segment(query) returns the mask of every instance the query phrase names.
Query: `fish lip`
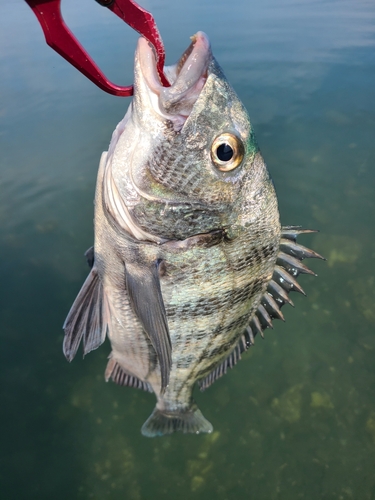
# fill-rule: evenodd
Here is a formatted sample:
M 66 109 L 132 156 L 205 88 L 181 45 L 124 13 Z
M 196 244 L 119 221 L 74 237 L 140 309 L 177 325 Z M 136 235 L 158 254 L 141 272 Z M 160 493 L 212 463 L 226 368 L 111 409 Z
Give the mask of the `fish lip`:
M 208 67 L 212 57 L 210 42 L 206 34 L 200 31 L 191 37 L 191 45 L 185 50 L 177 64 L 164 68 L 167 79 L 171 83 L 171 87 L 162 87 L 157 70 L 155 54 L 153 48 L 145 38 L 139 38 L 137 49 L 137 56 L 140 68 L 146 87 L 151 105 L 159 115 L 173 122 L 175 130 L 180 130 L 191 112 L 203 88 L 208 76 Z

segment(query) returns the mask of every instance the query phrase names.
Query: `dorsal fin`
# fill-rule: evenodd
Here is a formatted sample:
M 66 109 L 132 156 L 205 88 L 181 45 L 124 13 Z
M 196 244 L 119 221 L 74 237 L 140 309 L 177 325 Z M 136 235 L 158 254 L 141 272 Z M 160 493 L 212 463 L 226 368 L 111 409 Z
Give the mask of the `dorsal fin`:
M 201 391 L 203 391 L 215 382 L 219 378 L 227 373 L 228 368 L 232 368 L 241 358 L 241 353 L 247 350 L 254 342 L 254 338 L 258 333 L 263 337 L 264 330 L 268 328 L 272 328 L 272 319 L 280 319 L 284 321 L 284 317 L 281 311 L 281 307 L 286 303 L 293 304 L 288 295 L 290 291 L 297 291 L 304 294 L 304 292 L 296 280 L 299 274 L 316 274 L 300 262 L 306 258 L 317 258 L 325 260 L 324 258 L 315 252 L 303 246 L 296 243 L 296 239 L 299 234 L 312 233 L 317 231 L 304 229 L 296 226 L 287 226 L 282 228 L 281 233 L 280 248 L 274 273 L 265 293 L 261 298 L 259 306 L 232 352 L 210 373 L 198 383 Z
M 135 376 L 129 373 L 119 365 L 119 363 L 112 357 L 110 357 L 106 368 L 105 375 L 105 379 L 107 383 L 110 379 L 118 385 L 131 387 L 141 389 L 149 392 L 153 392 L 151 385 L 147 382 L 141 380 Z

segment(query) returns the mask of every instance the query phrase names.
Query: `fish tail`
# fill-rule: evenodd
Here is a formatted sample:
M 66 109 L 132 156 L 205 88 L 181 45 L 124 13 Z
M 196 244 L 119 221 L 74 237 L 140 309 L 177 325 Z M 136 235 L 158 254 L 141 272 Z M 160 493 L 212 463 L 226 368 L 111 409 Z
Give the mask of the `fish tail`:
M 211 433 L 213 430 L 213 426 L 203 415 L 196 404 L 194 404 L 186 410 L 173 412 L 162 411 L 156 407 L 153 412 L 143 425 L 141 431 L 144 436 L 149 437 L 155 437 L 173 433 L 177 431 L 185 433 L 193 433 L 197 434 L 202 433 Z

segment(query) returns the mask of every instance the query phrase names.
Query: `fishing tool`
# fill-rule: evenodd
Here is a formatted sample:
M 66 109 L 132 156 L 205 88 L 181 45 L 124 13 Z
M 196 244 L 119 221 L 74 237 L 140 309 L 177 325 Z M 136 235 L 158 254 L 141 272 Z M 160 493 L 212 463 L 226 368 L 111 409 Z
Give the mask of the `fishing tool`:
M 110 81 L 97 65 L 64 22 L 60 8 L 61 0 L 25 0 L 34 12 L 43 30 L 47 44 L 101 89 L 110 94 L 124 97 L 133 95 L 133 86 L 119 86 Z M 153 16 L 139 5 L 132 0 L 95 0 L 101 5 L 107 8 L 144 37 L 153 45 L 157 61 L 157 68 L 161 83 L 164 87 L 169 87 L 170 85 L 163 72 L 165 57 L 164 46 Z

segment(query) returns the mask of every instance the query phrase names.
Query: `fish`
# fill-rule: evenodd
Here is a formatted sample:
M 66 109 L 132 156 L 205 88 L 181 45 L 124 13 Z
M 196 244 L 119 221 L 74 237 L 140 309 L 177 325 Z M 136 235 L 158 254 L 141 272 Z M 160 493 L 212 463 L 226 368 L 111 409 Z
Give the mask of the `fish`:
M 281 226 L 277 199 L 273 183 L 259 149 L 248 114 L 213 55 L 208 36 L 198 31 L 176 65 L 164 67 L 170 87 L 163 87 L 159 80 L 153 48 L 143 37 L 139 38 L 135 55 L 134 96 L 124 117 L 113 133 L 108 150 L 101 155 L 95 195 L 94 246 L 85 253 L 91 270 L 65 320 L 63 351 L 68 361 L 72 361 L 82 342 L 84 355 L 98 348 L 108 336 L 112 348 L 105 372 L 105 380 L 151 392 L 156 396 L 156 408 L 140 429 L 144 436 L 151 437 L 179 432 L 196 434 L 212 432 L 213 426 L 203 415 L 192 396 L 195 385 L 204 391 L 239 361 L 241 354 L 254 344 L 254 338 L 273 326 L 273 319 L 285 320 L 281 308 L 285 303 L 293 304 L 288 294 L 292 291 L 304 293 L 296 278 L 301 274 L 315 274 L 301 262 L 306 258 L 324 258 L 296 242 L 298 235 L 314 232 L 297 226 Z

